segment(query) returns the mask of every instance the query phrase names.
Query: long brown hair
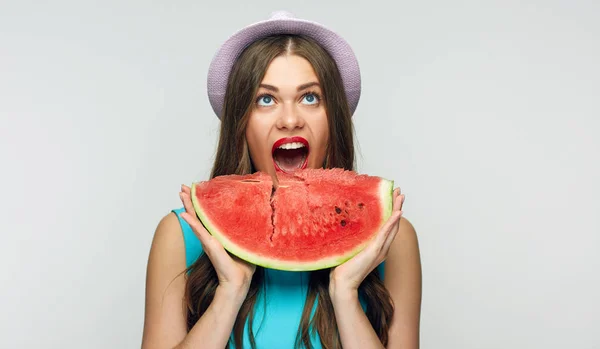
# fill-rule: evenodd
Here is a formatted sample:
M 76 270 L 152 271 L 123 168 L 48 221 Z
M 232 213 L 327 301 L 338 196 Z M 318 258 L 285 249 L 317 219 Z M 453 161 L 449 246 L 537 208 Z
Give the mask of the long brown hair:
M 322 88 L 329 128 L 329 140 L 324 168 L 343 168 L 352 171 L 355 167 L 353 128 L 350 112 L 340 74 L 334 61 L 324 49 L 309 38 L 296 35 L 279 35 L 260 39 L 244 50 L 232 69 L 227 87 L 221 121 L 220 136 L 211 177 L 229 174 L 249 174 L 255 172 L 249 153 L 245 135 L 246 126 L 258 88 L 271 61 L 280 55 L 295 54 L 308 60 L 315 71 Z M 329 295 L 329 270 L 312 271 L 309 281 L 307 296 L 296 339 L 297 347 L 311 348 L 310 339 L 315 330 L 319 336 L 323 348 L 342 348 L 333 310 L 333 305 Z M 208 257 L 203 253 L 188 269 L 185 298 L 188 330 L 190 330 L 207 309 L 213 299 L 218 283 L 217 274 Z M 359 288 L 359 294 L 366 304 L 366 315 L 383 345 L 387 345 L 389 326 L 393 312 L 393 304 L 376 268 L 363 282 Z M 239 311 L 233 329 L 233 339 L 236 348 L 242 348 L 244 327 L 247 323 L 252 348 L 256 347 L 253 329 L 254 307 L 259 296 L 264 292 L 264 268 L 257 267 L 245 300 Z M 310 317 L 316 301 L 317 305 L 313 318 Z

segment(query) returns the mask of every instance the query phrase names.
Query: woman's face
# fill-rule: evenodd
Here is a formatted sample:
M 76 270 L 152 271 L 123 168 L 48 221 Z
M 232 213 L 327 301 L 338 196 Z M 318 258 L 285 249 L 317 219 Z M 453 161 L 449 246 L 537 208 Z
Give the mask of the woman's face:
M 328 139 L 328 122 L 324 103 L 321 98 L 322 92 L 318 79 L 310 63 L 303 58 L 295 55 L 285 55 L 275 58 L 268 68 L 256 96 L 246 130 L 246 136 L 251 157 L 256 170 L 269 173 L 269 168 L 274 166 L 277 171 L 291 173 L 300 168 L 322 168 L 325 158 Z

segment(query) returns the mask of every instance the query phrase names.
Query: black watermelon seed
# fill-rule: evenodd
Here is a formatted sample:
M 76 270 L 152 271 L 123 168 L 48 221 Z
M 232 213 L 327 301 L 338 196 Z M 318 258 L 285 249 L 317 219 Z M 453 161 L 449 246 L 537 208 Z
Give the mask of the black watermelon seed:
M 341 220 L 341 225 L 342 227 L 346 225 L 346 221 L 345 220 Z
M 336 206 L 335 209 L 336 213 L 339 214 L 341 213 L 341 209 L 340 208 Z
M 364 207 L 364 203 L 360 202 L 362 203 L 358 203 L 358 205 L 359 209 L 363 209 Z

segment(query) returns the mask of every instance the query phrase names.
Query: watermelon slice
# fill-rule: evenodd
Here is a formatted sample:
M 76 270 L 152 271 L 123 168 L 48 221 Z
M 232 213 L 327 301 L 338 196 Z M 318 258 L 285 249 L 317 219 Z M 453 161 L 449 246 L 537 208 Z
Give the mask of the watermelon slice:
M 231 253 L 251 263 L 268 268 L 292 271 L 305 271 L 323 269 L 339 265 L 361 251 L 376 234 L 392 213 L 393 182 L 384 178 L 359 174 L 341 169 L 303 169 L 290 174 L 278 173 L 279 187 L 274 191 L 270 175 L 259 172 L 248 175 L 228 175 L 216 177 L 211 180 L 192 184 L 191 195 L 193 206 L 199 218 L 208 231 Z

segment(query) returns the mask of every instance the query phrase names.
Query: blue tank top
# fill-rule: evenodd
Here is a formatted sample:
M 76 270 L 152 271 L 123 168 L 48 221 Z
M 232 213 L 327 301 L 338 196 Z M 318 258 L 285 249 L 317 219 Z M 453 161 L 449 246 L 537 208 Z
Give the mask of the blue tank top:
M 265 291 L 259 296 L 255 305 L 255 312 L 253 325 L 256 347 L 261 349 L 282 348 L 294 348 L 297 334 L 306 297 L 310 272 L 291 272 L 265 268 Z M 201 244 L 189 225 L 180 215 L 186 209 L 180 208 L 172 211 L 177 215 L 181 226 L 185 245 L 186 265 L 188 267 L 195 262 L 202 252 Z M 248 333 L 248 327 L 245 326 L 243 348 L 251 348 Z M 321 349 L 320 340 L 316 334 L 311 341 L 313 348 Z M 384 262 L 378 266 L 380 276 L 384 276 Z M 367 309 L 364 302 L 361 302 L 363 309 Z

